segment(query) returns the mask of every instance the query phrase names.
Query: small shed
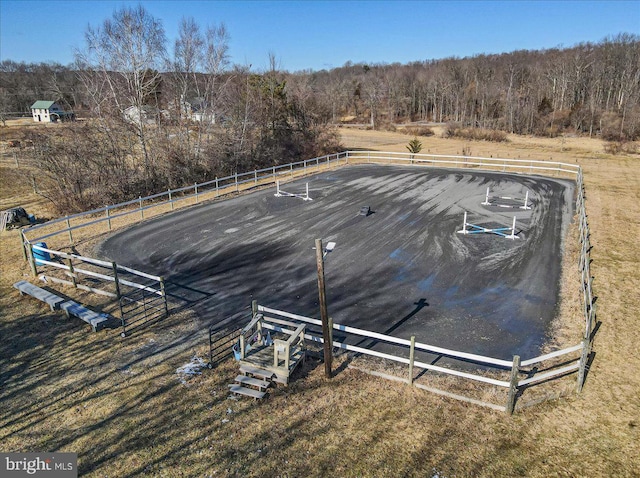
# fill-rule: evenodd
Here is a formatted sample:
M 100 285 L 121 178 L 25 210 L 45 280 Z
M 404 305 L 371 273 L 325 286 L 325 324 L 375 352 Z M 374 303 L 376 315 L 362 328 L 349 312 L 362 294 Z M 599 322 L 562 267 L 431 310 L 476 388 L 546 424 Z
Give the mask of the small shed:
M 37 100 L 31 107 L 32 115 L 35 122 L 56 122 L 59 120 L 64 121 L 69 119 L 73 119 L 73 113 L 65 112 L 63 108 L 53 101 L 43 100 Z

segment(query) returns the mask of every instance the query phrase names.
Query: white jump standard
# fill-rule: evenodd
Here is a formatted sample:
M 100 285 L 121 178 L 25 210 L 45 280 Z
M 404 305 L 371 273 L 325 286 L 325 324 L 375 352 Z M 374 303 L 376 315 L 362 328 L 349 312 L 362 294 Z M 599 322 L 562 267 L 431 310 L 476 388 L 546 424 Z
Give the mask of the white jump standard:
M 490 201 L 498 199 L 516 201 L 524 201 L 523 205 L 518 208 L 525 210 L 532 209 L 529 203 L 528 198 L 529 194 L 527 190 L 524 198 L 520 198 L 507 196 L 490 196 L 490 189 L 488 186 L 486 193 L 485 201 L 481 203 L 482 205 L 509 208 L 515 208 L 519 206 L 515 206 L 517 205 L 500 204 Z
M 482 234 L 486 233 L 493 234 L 509 239 L 513 239 L 520 238 L 515 234 L 516 216 L 513 217 L 513 222 L 511 227 L 487 228 L 469 223 L 467 221 L 467 213 L 465 210 L 463 224 L 463 229 L 456 232 L 462 234 Z M 507 234 L 508 231 L 511 234 Z
M 294 197 L 302 199 L 306 201 L 309 201 L 313 199 L 309 197 L 309 188 L 308 183 L 305 183 L 306 188 L 306 192 L 303 196 L 303 194 L 296 194 L 287 192 L 280 189 L 280 183 L 279 179 L 276 183 L 277 192 L 275 193 L 275 197 Z

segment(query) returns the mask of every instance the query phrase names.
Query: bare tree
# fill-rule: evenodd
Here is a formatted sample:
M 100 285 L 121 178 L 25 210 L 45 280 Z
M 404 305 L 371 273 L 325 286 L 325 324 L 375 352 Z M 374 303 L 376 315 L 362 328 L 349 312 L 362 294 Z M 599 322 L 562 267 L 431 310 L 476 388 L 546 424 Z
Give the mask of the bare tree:
M 105 114 L 104 106 L 108 105 L 107 112 L 113 111 L 122 117 L 126 109 L 131 107 L 135 108 L 135 115 L 129 119 L 136 132 L 143 155 L 145 176 L 149 180 L 153 173 L 153 164 L 149 141 L 149 126 L 145 116 L 145 108 L 151 105 L 156 116 L 155 120 L 159 123 L 160 87 L 162 79 L 158 70 L 165 60 L 165 33 L 160 21 L 151 16 L 142 6 L 124 7 L 114 12 L 113 17 L 104 21 L 101 26 L 95 28 L 88 26 L 85 36 L 86 49 L 76 53 L 77 62 L 82 66 L 81 77 L 87 87 L 100 86 L 93 96 L 94 109 L 100 114 Z

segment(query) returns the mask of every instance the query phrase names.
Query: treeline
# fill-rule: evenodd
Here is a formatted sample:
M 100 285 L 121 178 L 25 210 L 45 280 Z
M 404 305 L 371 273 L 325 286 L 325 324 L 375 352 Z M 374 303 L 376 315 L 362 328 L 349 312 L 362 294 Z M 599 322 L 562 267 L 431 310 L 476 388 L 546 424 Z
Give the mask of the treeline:
M 310 77 L 324 101 L 330 105 L 334 122 L 347 115 L 355 122 L 366 122 L 376 128 L 395 123 L 409 121 L 453 122 L 461 126 L 503 130 L 510 133 L 545 135 L 555 135 L 564 132 L 602 136 L 606 139 L 634 140 L 640 137 L 640 36 L 621 34 L 595 43 L 585 43 L 569 48 L 538 51 L 519 51 L 497 55 L 480 55 L 464 59 L 453 58 L 407 64 L 374 65 L 350 64 L 331 70 L 302 74 Z
M 7 59 L 0 64 L 0 113 L 3 117 L 16 112 L 27 112 L 36 99 L 51 99 L 87 120 L 31 134 L 41 168 L 50 174 L 59 210 L 69 211 L 92 207 L 224 175 L 330 153 L 341 149 L 334 125 L 347 122 L 362 123 L 377 129 L 394 129 L 398 123 L 417 122 L 449 123 L 448 132 L 464 131 L 472 137 L 503 141 L 505 132 L 553 136 L 564 133 L 585 134 L 619 142 L 640 139 L 640 36 L 625 34 L 568 48 L 508 53 L 400 64 L 369 65 L 348 63 L 338 69 L 292 73 L 280 70 L 272 54 L 268 71 L 257 73 L 250 68 L 231 64 L 227 54 L 229 38 L 223 24 L 203 27 L 191 18 L 182 19 L 176 41 L 169 46 L 161 23 L 140 6 L 121 8 L 99 26 L 87 28 L 86 43 L 72 66 L 16 63 Z M 474 135 L 472 129 L 482 129 L 482 134 Z

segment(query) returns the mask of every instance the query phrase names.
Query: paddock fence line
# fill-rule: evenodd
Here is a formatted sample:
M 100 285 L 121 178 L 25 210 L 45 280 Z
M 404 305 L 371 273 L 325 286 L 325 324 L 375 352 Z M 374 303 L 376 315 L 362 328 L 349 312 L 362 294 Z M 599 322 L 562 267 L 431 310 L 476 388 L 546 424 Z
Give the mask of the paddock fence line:
M 418 342 L 413 335 L 409 340 L 353 327 L 332 323 L 331 328 L 331 348 L 386 360 L 407 366 L 406 375 L 402 377 L 385 373 L 358 369 L 365 372 L 388 379 L 402 382 L 441 395 L 512 414 L 515 408 L 517 398 L 526 389 L 580 370 L 586 366 L 582 359 L 587 344 L 583 341 L 577 345 L 525 360 L 516 355 L 512 360 L 506 360 L 453 350 Z M 504 392 L 504 399 L 502 404 L 461 395 L 425 385 L 419 382 L 420 371 L 429 371 L 493 386 Z M 307 317 L 259 305 L 256 310 L 264 316 L 263 328 L 290 335 L 291 330 L 281 326 L 295 327 L 301 323 L 310 325 L 304 335 L 305 340 L 324 345 L 321 329 L 322 325 L 321 320 Z M 484 367 L 483 371 L 471 371 L 435 365 L 438 360 L 444 357 L 456 362 L 472 363 Z M 349 338 L 381 343 L 393 347 L 395 353 L 387 353 L 348 343 Z M 437 358 L 430 363 L 416 359 L 416 354 L 421 352 Z M 583 380 L 584 374 L 578 373 L 578 381 Z M 527 407 L 526 402 L 521 408 Z
M 43 224 L 35 225 L 22 231 L 23 258 L 30 263 L 33 271 L 37 269 L 33 254 L 33 249 L 44 246 L 35 242 L 61 235 L 67 235 L 69 245 L 75 245 L 73 231 L 100 223 L 107 223 L 105 232 L 112 231 L 112 222 L 124 216 L 138 213 L 140 220 L 144 220 L 144 211 L 167 204 L 172 211 L 175 203 L 193 198 L 196 205 L 200 199 L 204 200 L 264 185 L 274 184 L 278 181 L 315 173 L 332 166 L 338 167 L 349 164 L 399 164 L 451 169 L 469 169 L 479 171 L 492 171 L 513 174 L 522 174 L 575 179 L 577 186 L 576 206 L 581 246 L 579 264 L 582 277 L 583 307 L 585 323 L 585 334 L 581 344 L 544 356 L 548 360 L 581 350 L 581 356 L 578 363 L 571 363 L 560 368 L 547 371 L 521 381 L 516 379 L 522 368 L 533 364 L 532 359 L 522 362 L 509 362 L 513 376 L 508 380 L 500 380 L 493 385 L 502 386 L 507 382 L 514 397 L 518 389 L 568 373 L 578 370 L 578 391 L 582 390 L 595 331 L 596 315 L 595 298 L 592 287 L 593 279 L 590 272 L 590 236 L 585 204 L 585 193 L 582 170 L 579 165 L 550 161 L 447 155 L 369 151 L 347 151 L 339 153 L 229 176 L 112 205 L 56 219 Z M 425 370 L 443 371 L 434 365 L 422 364 Z M 48 250 L 63 258 L 65 253 L 49 248 Z M 46 233 L 35 237 L 29 237 L 37 231 Z M 112 278 L 118 285 L 117 270 Z M 457 352 L 450 357 L 459 357 L 462 352 Z M 45 228 L 58 227 L 54 232 Z M 160 282 L 161 278 L 147 275 Z M 509 404 L 504 408 L 509 412 Z M 166 295 L 164 305 L 166 311 Z
M 51 220 L 41 224 L 36 224 L 22 231 L 24 239 L 34 243 L 62 235 L 66 235 L 65 242 L 74 246 L 74 231 L 93 225 L 105 223 L 105 232 L 112 232 L 112 223 L 119 218 L 136 214 L 140 220 L 145 220 L 145 211 L 168 205 L 171 212 L 178 203 L 192 200 L 192 204 L 197 204 L 201 201 L 207 200 L 269 184 L 276 184 L 276 182 L 317 173 L 328 167 L 347 165 L 348 151 L 243 173 L 239 173 L 184 187 L 173 189 L 115 204 Z
M 104 233 L 112 231 L 112 223 L 125 216 L 137 215 L 140 220 L 145 220 L 145 211 L 169 205 L 169 212 L 179 203 L 191 200 L 192 204 L 245 190 L 315 173 L 332 166 L 337 167 L 356 163 L 399 164 L 410 164 L 440 168 L 457 169 L 470 169 L 511 173 L 576 178 L 580 171 L 579 165 L 549 161 L 430 154 L 366 151 L 346 151 L 306 160 L 232 175 L 175 189 L 171 189 L 151 195 L 59 218 L 32 226 L 23 231 L 24 239 L 34 243 L 62 235 L 67 236 L 68 245 L 74 245 L 74 231 L 87 227 L 105 223 Z
M 577 185 L 577 193 L 576 206 L 578 225 L 580 246 L 579 263 L 579 269 L 581 276 L 581 284 L 583 304 L 583 312 L 585 320 L 584 339 L 585 346 L 582 359 L 585 365 L 580 370 L 581 377 L 578 384 L 578 392 L 582 389 L 591 354 L 596 327 L 597 320 L 596 309 L 596 297 L 593 291 L 593 282 L 594 278 L 591 274 L 590 266 L 591 264 L 591 252 L 590 233 L 585 203 L 586 198 L 585 193 L 583 171 L 579 170 L 576 181 Z
M 111 298 L 117 302 L 123 337 L 132 329 L 150 321 L 163 319 L 169 314 L 164 278 L 123 266 L 116 263 L 50 249 L 34 244 L 28 244 L 28 261 L 33 275 L 48 283 L 62 284 Z
M 578 165 L 574 164 L 550 161 L 503 158 L 491 158 L 472 156 L 425 154 L 417 153 L 365 151 L 346 151 L 348 162 L 395 164 L 410 164 L 455 169 L 475 169 L 485 171 L 535 175 L 533 174 L 555 177 L 565 177 L 575 179 L 581 169 Z

